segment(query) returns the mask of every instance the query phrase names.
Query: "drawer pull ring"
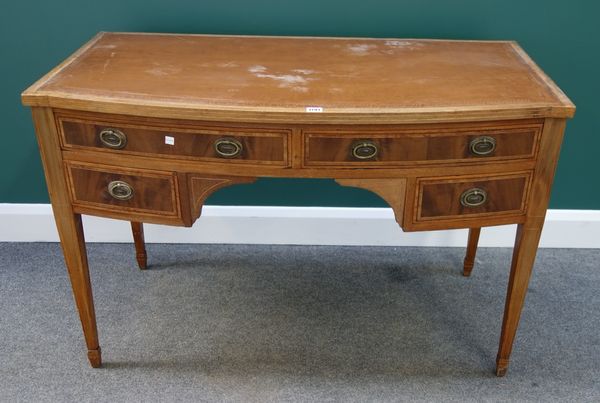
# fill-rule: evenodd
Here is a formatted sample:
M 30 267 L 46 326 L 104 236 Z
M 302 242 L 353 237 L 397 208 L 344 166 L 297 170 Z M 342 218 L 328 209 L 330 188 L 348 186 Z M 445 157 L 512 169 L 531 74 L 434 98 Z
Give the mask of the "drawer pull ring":
M 372 159 L 376 157 L 378 153 L 378 148 L 376 144 L 372 141 L 368 140 L 362 140 L 357 142 L 352 145 L 352 156 L 357 159 L 361 160 L 365 160 Z
M 99 134 L 99 138 L 102 144 L 107 147 L 113 149 L 121 149 L 125 147 L 127 143 L 127 138 L 125 134 L 121 131 L 117 129 L 112 128 L 108 128 L 102 130 Z
M 233 158 L 238 157 L 241 153 L 243 149 L 242 143 L 235 139 L 229 138 L 222 138 L 215 141 L 214 145 L 215 151 L 219 157 L 226 158 Z
M 472 140 L 469 145 L 470 152 L 474 155 L 479 156 L 484 156 L 489 155 L 493 153 L 496 147 L 496 142 L 495 138 L 488 136 L 480 136 Z
M 127 183 L 123 181 L 111 181 L 108 185 L 108 191 L 111 196 L 115 199 L 119 200 L 124 201 L 128 200 L 132 198 L 134 194 L 133 188 Z
M 487 200 L 487 193 L 485 190 L 478 188 L 472 188 L 462 193 L 460 200 L 461 204 L 466 207 L 477 207 L 483 205 Z

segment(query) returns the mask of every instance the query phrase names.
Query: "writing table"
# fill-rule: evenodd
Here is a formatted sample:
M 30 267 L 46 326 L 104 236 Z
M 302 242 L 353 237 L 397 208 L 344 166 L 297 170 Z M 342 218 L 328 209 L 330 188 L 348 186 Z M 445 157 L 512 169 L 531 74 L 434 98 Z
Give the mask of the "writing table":
M 472 269 L 481 226 L 518 224 L 496 365 L 496 375 L 505 375 L 537 249 L 567 118 L 573 117 L 575 106 L 514 42 L 292 37 L 261 37 L 125 33 L 101 33 L 22 94 L 23 104 L 31 106 L 52 206 L 92 367 L 102 365 L 82 224 L 81 213 L 131 221 L 139 266 L 147 266 L 142 222 L 190 227 L 201 213 L 205 198 L 222 187 L 254 181 L 258 177 L 333 178 L 341 185 L 367 189 L 381 196 L 393 209 L 397 223 L 406 231 L 470 228 L 463 273 L 468 276 Z

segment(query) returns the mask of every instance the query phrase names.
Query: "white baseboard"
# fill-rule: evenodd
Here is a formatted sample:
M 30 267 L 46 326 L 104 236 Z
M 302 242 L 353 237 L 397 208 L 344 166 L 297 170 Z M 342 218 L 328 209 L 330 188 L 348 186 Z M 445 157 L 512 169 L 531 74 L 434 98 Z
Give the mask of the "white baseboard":
M 403 233 L 394 220 L 392 210 L 388 208 L 285 207 L 221 206 L 204 206 L 202 216 L 191 229 L 149 224 L 145 226 L 146 241 L 153 243 L 203 243 L 258 244 L 343 245 L 420 246 L 465 247 L 467 230 L 438 231 Z M 540 247 L 559 248 L 600 248 L 600 210 L 548 210 Z M 0 242 L 57 242 L 58 238 L 50 205 L 46 204 L 0 204 Z M 85 235 L 88 242 L 132 242 L 129 224 L 123 221 L 84 216 Z M 514 241 L 515 225 L 483 228 L 479 245 L 493 247 L 512 247 Z

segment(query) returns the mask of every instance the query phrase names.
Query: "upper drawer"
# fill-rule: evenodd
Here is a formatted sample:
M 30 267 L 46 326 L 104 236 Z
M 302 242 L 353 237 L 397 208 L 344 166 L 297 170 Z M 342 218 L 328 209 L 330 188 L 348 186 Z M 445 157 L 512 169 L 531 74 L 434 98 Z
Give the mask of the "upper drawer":
M 305 130 L 304 135 L 305 151 L 304 162 L 306 166 L 373 167 L 439 163 L 492 161 L 534 158 L 542 125 L 542 121 L 529 121 L 525 123 L 508 124 L 466 125 L 448 128 L 438 127 L 425 128 L 411 127 L 379 130 L 373 129 L 358 130 L 351 128 L 347 130 Z
M 139 155 L 158 155 L 168 157 L 232 163 L 288 166 L 288 130 L 275 130 L 235 127 L 212 127 L 189 124 L 150 124 L 134 118 L 130 120 L 119 120 L 81 119 L 77 117 L 57 115 L 63 147 L 67 149 L 80 148 Z

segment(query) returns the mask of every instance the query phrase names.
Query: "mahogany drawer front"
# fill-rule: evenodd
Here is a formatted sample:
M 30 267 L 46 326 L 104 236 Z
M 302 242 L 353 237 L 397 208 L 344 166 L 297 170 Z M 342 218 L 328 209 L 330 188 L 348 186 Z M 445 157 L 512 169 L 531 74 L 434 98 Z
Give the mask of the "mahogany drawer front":
M 113 211 L 128 212 L 165 216 L 180 217 L 178 198 L 177 182 L 174 174 L 165 172 L 124 170 L 120 168 L 73 163 L 67 163 L 67 173 L 69 181 L 71 195 L 74 205 L 77 205 Z
M 325 166 L 378 167 L 385 166 L 463 162 L 481 162 L 486 160 L 495 161 L 534 158 L 538 140 L 541 130 L 541 123 L 518 127 L 492 128 L 472 128 L 437 130 L 400 130 L 386 132 L 378 131 L 353 131 L 341 132 L 305 131 L 304 136 L 305 151 L 303 163 L 307 166 Z
M 70 117 L 59 117 L 59 129 L 61 133 L 63 147 L 67 149 L 78 148 L 92 149 L 120 153 L 201 160 L 205 161 L 248 164 L 288 165 L 288 144 L 289 130 L 274 131 L 255 129 L 199 127 L 166 127 L 146 126 L 142 124 L 129 124 L 122 122 L 111 122 L 80 120 Z
M 414 217 L 414 222 L 445 219 L 480 218 L 508 214 L 517 215 L 525 213 L 527 194 L 531 176 L 531 171 L 512 174 L 491 176 L 431 178 L 418 179 L 416 185 Z

